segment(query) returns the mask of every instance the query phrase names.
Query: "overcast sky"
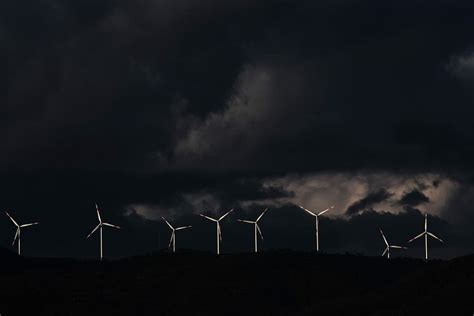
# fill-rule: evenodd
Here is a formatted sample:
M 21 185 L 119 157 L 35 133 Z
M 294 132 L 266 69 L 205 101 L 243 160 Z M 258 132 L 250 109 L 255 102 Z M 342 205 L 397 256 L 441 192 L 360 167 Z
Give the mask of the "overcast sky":
M 223 252 L 248 251 L 253 247 L 252 228 L 234 221 L 238 218 L 255 218 L 264 207 L 270 209 L 262 221 L 265 250 L 282 248 L 311 251 L 314 246 L 314 220 L 294 205 L 301 204 L 312 211 L 336 206 L 321 222 L 321 249 L 331 252 L 354 252 L 380 256 L 384 246 L 378 228 L 382 228 L 391 242 L 402 244 L 423 230 L 423 213 L 429 213 L 430 230 L 447 242 L 430 241 L 433 257 L 454 257 L 474 251 L 474 114 L 474 5 L 469 1 L 404 1 L 389 4 L 381 1 L 123 0 L 18 0 L 0 2 L 0 208 L 9 211 L 21 222 L 40 220 L 41 224 L 23 232 L 24 255 L 89 257 L 98 254 L 98 239 L 84 240 L 96 223 L 94 203 L 98 203 L 106 220 L 124 227 L 123 231 L 105 231 L 106 255 L 123 256 L 150 252 L 167 246 L 170 231 L 161 220 L 162 215 L 178 225 L 194 225 L 177 236 L 178 247 L 214 251 L 215 226 L 195 214 L 222 214 L 232 207 L 237 210 L 223 222 Z M 0 245 L 10 247 L 15 229 L 6 216 L 0 218 Z M 423 241 L 416 241 L 406 255 L 423 257 Z

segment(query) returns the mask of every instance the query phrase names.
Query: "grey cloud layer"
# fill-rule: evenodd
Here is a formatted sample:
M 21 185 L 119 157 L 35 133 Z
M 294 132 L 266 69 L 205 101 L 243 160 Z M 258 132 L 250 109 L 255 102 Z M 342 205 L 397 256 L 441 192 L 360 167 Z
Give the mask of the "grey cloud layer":
M 470 70 L 471 35 L 468 29 L 470 8 L 461 5 L 433 4 L 426 7 L 383 6 L 375 3 L 342 2 L 337 6 L 304 2 L 297 6 L 284 2 L 236 1 L 223 5 L 215 1 L 138 2 L 84 1 L 77 2 L 49 2 L 30 6 L 6 5 L 2 27 L 8 71 L 1 75 L 7 89 L 2 93 L 6 122 L 2 127 L 2 151 L 10 153 L 0 161 L 3 168 L 68 168 L 146 170 L 179 169 L 256 171 L 277 172 L 357 168 L 461 169 L 471 171 L 473 132 L 471 121 L 473 99 L 453 73 L 466 77 Z M 35 161 L 23 158 L 34 155 Z

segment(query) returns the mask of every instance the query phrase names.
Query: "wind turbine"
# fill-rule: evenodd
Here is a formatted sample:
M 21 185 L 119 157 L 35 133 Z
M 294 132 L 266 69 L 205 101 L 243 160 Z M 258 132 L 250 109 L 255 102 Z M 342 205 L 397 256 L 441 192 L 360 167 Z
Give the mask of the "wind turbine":
M 207 219 L 216 223 L 216 230 L 217 248 L 217 253 L 219 256 L 220 252 L 220 241 L 222 240 L 222 236 L 220 224 L 220 221 L 224 219 L 227 215 L 231 213 L 234 209 L 232 209 L 226 213 L 219 218 L 217 219 L 212 218 L 208 216 L 202 214 L 198 214 L 201 216 Z
M 263 241 L 263 235 L 258 224 L 258 222 L 263 216 L 268 209 L 265 209 L 255 221 L 243 220 L 238 219 L 238 221 L 245 223 L 252 224 L 254 225 L 254 235 L 255 253 L 259 252 L 258 251 L 257 230 L 260 235 L 260 236 Z
M 163 216 L 162 218 L 172 230 L 171 238 L 170 241 L 169 246 L 170 248 L 172 244 L 173 253 L 175 253 L 176 245 L 176 231 L 183 230 L 187 228 L 191 228 L 193 226 L 185 226 L 174 228 Z
M 87 237 L 87 239 L 98 229 L 100 229 L 100 259 L 102 262 L 103 258 L 103 234 L 102 229 L 103 231 L 103 226 L 108 226 L 114 228 L 120 229 L 120 227 L 109 223 L 103 222 L 100 215 L 99 209 L 97 204 L 95 204 L 99 223 Z
M 316 237 L 316 251 L 319 252 L 319 216 L 323 215 L 325 213 L 334 208 L 334 206 L 332 206 L 318 213 L 317 214 L 311 211 L 310 211 L 302 206 L 298 205 L 298 206 L 309 214 L 315 217 L 315 221 Z
M 421 233 L 408 241 L 408 243 L 410 243 L 415 240 L 423 236 L 424 236 L 425 242 L 425 260 L 428 260 L 428 236 L 430 236 L 440 241 L 441 242 L 445 242 L 439 238 L 432 233 L 428 231 L 427 226 L 427 213 L 425 213 L 425 219 L 424 228 L 424 232 Z
M 26 224 L 20 225 L 12 218 L 8 212 L 5 212 L 6 214 L 17 228 L 12 245 L 13 246 L 17 240 L 18 251 L 18 255 L 21 255 L 21 228 L 22 228 L 39 224 L 39 222 L 30 223 Z
M 390 257 L 390 248 L 399 249 L 408 249 L 405 247 L 394 245 L 389 245 L 389 244 L 381 228 L 380 231 L 380 232 L 383 238 L 386 245 L 386 247 L 382 255 L 382 257 L 386 255 L 384 254 L 387 254 L 387 259 L 391 258 Z

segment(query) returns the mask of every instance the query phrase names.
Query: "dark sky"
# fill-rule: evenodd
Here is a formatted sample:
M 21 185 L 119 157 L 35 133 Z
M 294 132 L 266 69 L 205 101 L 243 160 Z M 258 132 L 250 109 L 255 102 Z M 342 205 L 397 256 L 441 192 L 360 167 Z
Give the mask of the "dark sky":
M 223 252 L 251 250 L 253 229 L 234 220 L 243 217 L 251 219 L 266 207 L 271 208 L 261 224 L 265 238 L 263 249 L 313 249 L 313 219 L 294 205 L 298 203 L 317 211 L 333 204 L 336 208 L 321 220 L 321 249 L 333 252 L 355 252 L 376 255 L 384 250 L 378 227 L 382 227 L 391 242 L 402 244 L 423 230 L 423 213 L 428 212 L 432 232 L 446 240 L 446 245 L 431 242 L 434 257 L 454 257 L 474 251 L 474 121 L 474 6 L 471 1 L 374 1 L 128 0 L 19 0 L 0 1 L 0 210 L 9 210 L 21 222 L 40 220 L 41 224 L 23 232 L 24 255 L 89 257 L 98 254 L 98 239 L 84 240 L 96 223 L 94 204 L 97 200 L 107 221 L 123 226 L 123 231 L 105 231 L 106 255 L 117 256 L 140 254 L 166 247 L 170 231 L 160 219 L 163 215 L 179 225 L 193 224 L 193 228 L 177 235 L 178 247 L 214 250 L 215 227 L 195 214 L 201 212 L 221 214 L 231 208 L 237 209 L 223 224 Z M 1 246 L 9 247 L 15 231 L 7 216 L 0 220 Z M 423 255 L 421 240 L 405 254 L 419 257 Z

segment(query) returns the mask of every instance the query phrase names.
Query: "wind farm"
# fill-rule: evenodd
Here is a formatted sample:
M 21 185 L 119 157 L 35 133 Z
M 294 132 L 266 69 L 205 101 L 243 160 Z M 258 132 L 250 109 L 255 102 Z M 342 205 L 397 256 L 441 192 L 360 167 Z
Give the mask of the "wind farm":
M 407 245 L 396 245 L 389 242 L 383 230 L 379 227 L 378 229 L 385 245 L 384 251 L 382 253 L 382 257 L 386 257 L 390 259 L 392 249 L 403 250 L 408 250 L 408 244 L 424 236 L 425 256 L 425 261 L 428 261 L 428 236 L 443 243 L 445 242 L 428 230 L 428 214 L 424 212 L 424 231 L 418 235 L 408 240 Z M 103 227 L 110 227 L 118 230 L 122 227 L 103 221 L 100 209 L 97 203 L 95 205 L 98 222 L 97 226 L 87 235 L 86 239 L 88 239 L 98 231 L 99 235 L 99 260 L 102 261 L 104 257 Z M 263 234 L 259 223 L 270 208 L 266 208 L 258 214 L 255 220 L 243 219 L 237 219 L 237 222 L 253 225 L 253 239 L 254 245 L 253 250 L 254 254 L 259 252 L 259 240 L 264 240 Z M 202 213 L 196 214 L 200 217 L 212 222 L 216 224 L 216 246 L 215 251 L 217 255 L 221 254 L 222 231 L 221 222 L 236 209 L 233 208 L 217 218 Z M 334 208 L 334 205 L 317 213 L 309 210 L 299 205 L 295 205 L 290 209 L 302 209 L 311 215 L 315 218 L 315 231 L 316 253 L 319 253 L 319 217 Z M 176 232 L 188 229 L 193 227 L 193 225 L 180 226 L 174 227 L 165 217 L 161 217 L 171 231 L 168 247 L 175 254 L 177 250 L 176 243 Z M 9 219 L 17 227 L 12 246 L 17 242 L 17 253 L 21 256 L 21 229 L 39 224 L 39 222 L 24 224 L 20 224 L 7 212 L 5 212 Z M 197 235 L 190 231 L 194 241 L 198 240 L 202 232 Z M 333 223 L 339 219 L 334 220 L 329 220 L 329 223 Z M 344 236 L 343 230 L 339 234 L 339 236 Z M 292 215 L 288 212 L 287 217 Z M 235 235 L 230 237 L 235 239 Z M 282 230 L 279 234 L 284 232 Z
M 122 227 L 103 221 L 97 202 L 95 205 L 98 222 L 97 226 L 87 235 L 86 239 L 89 239 L 95 232 L 99 231 L 99 258 L 101 262 L 104 257 L 103 228 L 108 227 L 119 229 Z M 242 219 L 237 219 L 237 221 L 246 224 L 253 225 L 254 245 L 253 253 L 259 253 L 259 239 L 264 240 L 263 234 L 259 224 L 262 219 L 269 209 L 265 208 L 254 220 Z M 232 208 L 227 212 L 220 216 L 215 218 L 201 213 L 197 215 L 216 224 L 216 254 L 220 256 L 221 252 L 222 233 L 221 222 L 236 209 Z M 407 242 L 408 245 L 419 238 L 424 237 L 425 243 L 425 260 L 428 261 L 428 236 L 443 243 L 445 242 L 428 230 L 428 214 L 424 212 L 424 231 Z M 309 210 L 300 205 L 296 205 L 298 209 L 302 209 L 311 215 L 315 218 L 315 228 L 316 252 L 319 253 L 319 217 L 335 207 L 332 206 L 317 213 Z M 17 242 L 18 248 L 18 255 L 21 255 L 21 229 L 27 227 L 39 224 L 39 222 L 24 224 L 20 224 L 7 212 L 5 212 L 12 223 L 17 227 L 12 246 Z M 171 234 L 168 245 L 172 252 L 176 254 L 176 232 L 191 228 L 192 225 L 174 227 L 165 217 L 161 217 L 162 219 L 171 230 Z M 386 256 L 388 260 L 391 256 L 391 249 L 408 250 L 407 246 L 396 245 L 389 242 L 382 229 L 378 228 L 385 245 L 384 251 L 382 253 L 382 257 Z
M 46 295 L 44 300 L 37 301 L 30 289 L 20 286 L 24 294 L 42 308 L 49 308 L 48 312 L 57 313 L 64 308 L 61 302 L 77 306 L 70 315 L 108 313 L 132 313 L 136 305 L 125 297 L 140 297 L 142 314 L 167 313 L 171 315 L 194 314 L 193 310 L 199 307 L 199 314 L 216 315 L 236 301 L 251 301 L 253 305 L 252 315 L 268 312 L 274 315 L 328 313 L 345 313 L 357 306 L 371 313 L 383 311 L 390 313 L 402 313 L 420 310 L 438 312 L 446 308 L 446 302 L 455 303 L 464 297 L 450 296 L 449 286 L 465 290 L 466 295 L 472 290 L 472 281 L 468 278 L 456 278 L 455 270 L 464 274 L 472 270 L 473 256 L 444 260 L 422 260 L 401 255 L 392 258 L 391 250 L 410 250 L 406 247 L 391 243 L 382 229 L 378 229 L 385 246 L 382 257 L 353 254 L 342 254 L 268 249 L 260 250 L 258 242 L 263 236 L 260 225 L 262 219 L 270 220 L 275 216 L 284 214 L 268 213 L 269 208 L 262 208 L 254 220 L 238 218 L 237 222 L 252 225 L 254 245 L 253 253 L 221 252 L 222 231 L 221 222 L 233 212 L 235 207 L 217 217 L 196 213 L 193 218 L 203 218 L 216 224 L 216 255 L 209 252 L 189 249 L 177 249 L 176 232 L 189 229 L 195 225 L 175 226 L 164 217 L 160 217 L 172 233 L 167 247 L 172 251 L 155 251 L 137 256 L 104 260 L 102 231 L 103 227 L 120 228 L 103 220 L 99 206 L 95 204 L 98 224 L 86 238 L 99 231 L 100 251 L 99 260 L 85 260 L 53 258 L 49 259 L 9 255 L 0 249 L 0 257 L 5 263 L 10 274 L 0 273 L 8 288 L 16 288 L 26 280 L 39 283 L 38 276 L 48 275 L 47 291 L 55 294 Z M 416 299 L 420 282 L 427 297 L 442 295 L 448 298 L 440 304 L 433 304 L 428 308 Z M 0 289 L 0 293 L 9 303 L 0 303 L 0 307 L 9 312 L 17 298 Z M 409 240 L 408 244 L 418 238 L 430 236 L 437 239 L 428 229 L 428 217 L 425 212 L 424 217 L 424 232 Z M 439 290 L 432 285 L 433 275 L 441 274 L 445 276 L 442 282 L 450 285 Z M 20 225 L 10 214 L 6 213 L 18 229 L 15 239 L 20 238 L 20 229 L 38 224 L 34 223 Z M 235 306 L 227 313 L 238 315 L 245 314 L 246 306 Z M 330 207 L 317 213 L 302 208 L 316 218 L 334 208 Z M 217 302 L 201 303 L 212 292 Z M 395 296 L 410 305 L 395 303 L 389 296 Z M 300 214 L 301 206 L 293 205 L 291 214 Z M 261 292 L 271 293 L 262 299 L 256 299 Z M 108 304 L 108 299 L 119 300 L 120 304 Z M 179 286 L 180 282 L 175 280 L 186 280 L 186 287 Z M 336 297 L 324 294 L 328 288 Z M 80 301 L 70 301 L 71 297 L 81 297 Z M 97 288 L 107 289 L 106 296 Z M 464 307 L 458 306 L 457 312 L 465 311 Z M 188 301 L 185 305 L 180 302 L 183 297 Z M 345 300 L 345 304 L 337 304 L 339 299 Z M 208 277 L 217 272 L 220 277 Z M 26 312 L 28 305 L 19 309 Z M 230 241 L 237 236 L 229 234 Z M 320 229 L 315 221 L 316 233 Z M 201 233 L 192 237 L 198 240 Z M 385 275 L 380 283 L 380 274 Z M 194 229 L 187 234 L 194 234 Z M 387 295 L 380 296 L 381 291 Z

